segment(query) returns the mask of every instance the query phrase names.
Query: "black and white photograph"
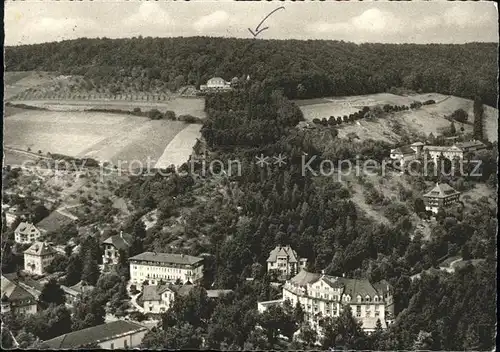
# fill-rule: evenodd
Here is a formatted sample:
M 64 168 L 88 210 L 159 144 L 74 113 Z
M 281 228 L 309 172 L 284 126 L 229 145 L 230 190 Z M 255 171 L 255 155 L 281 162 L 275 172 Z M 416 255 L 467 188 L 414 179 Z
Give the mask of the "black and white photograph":
M 497 326 L 498 80 L 499 24 L 495 1 L 398 1 L 80 0 L 8 0 L 4 1 L 3 112 L 1 220 L 1 348 L 7 350 L 94 350 L 343 351 L 496 351 Z

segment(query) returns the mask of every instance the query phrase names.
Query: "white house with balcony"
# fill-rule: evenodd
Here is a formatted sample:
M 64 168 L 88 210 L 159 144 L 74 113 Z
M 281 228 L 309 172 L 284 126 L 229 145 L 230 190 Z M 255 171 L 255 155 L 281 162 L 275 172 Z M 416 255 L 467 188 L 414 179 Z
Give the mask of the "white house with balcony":
M 37 241 L 30 246 L 24 253 L 24 271 L 32 274 L 39 275 L 44 275 L 46 269 L 50 264 L 54 258 L 57 252 L 48 244 L 44 242 L 39 242 Z
M 271 251 L 269 256 L 267 260 L 267 268 L 268 272 L 273 271 L 277 271 L 279 280 L 285 280 L 290 277 L 296 275 L 301 269 L 305 268 L 307 262 L 307 258 L 300 258 L 294 250 L 289 246 L 277 246 Z
M 32 243 L 39 240 L 41 235 L 40 231 L 34 224 L 27 222 L 21 222 L 17 227 L 14 232 L 14 239 L 16 243 L 23 244 Z

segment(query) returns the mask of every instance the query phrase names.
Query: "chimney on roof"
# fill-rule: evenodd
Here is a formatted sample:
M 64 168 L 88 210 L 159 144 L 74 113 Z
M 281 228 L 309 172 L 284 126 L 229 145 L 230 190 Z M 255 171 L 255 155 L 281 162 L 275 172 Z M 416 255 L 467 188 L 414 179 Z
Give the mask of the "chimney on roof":
M 344 274 L 343 272 L 342 277 L 345 278 L 345 273 Z
M 124 239 L 123 238 L 123 231 L 120 231 L 120 238 Z

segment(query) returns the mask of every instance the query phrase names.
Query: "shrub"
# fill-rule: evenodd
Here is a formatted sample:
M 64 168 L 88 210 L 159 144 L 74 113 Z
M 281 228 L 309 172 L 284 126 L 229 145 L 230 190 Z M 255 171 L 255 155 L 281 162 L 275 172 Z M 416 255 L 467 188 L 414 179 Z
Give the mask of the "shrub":
M 156 120 L 161 119 L 163 118 L 163 114 L 158 110 L 157 109 L 153 109 L 148 112 L 148 117 L 151 119 Z
M 165 112 L 165 118 L 169 120 L 176 120 L 176 115 L 174 111 L 169 110 Z
M 183 121 L 187 123 L 202 123 L 202 120 L 197 117 L 191 115 L 185 114 L 187 115 L 179 115 L 178 118 L 179 121 Z
M 437 103 L 433 100 L 428 100 L 422 103 L 424 105 L 429 105 Z

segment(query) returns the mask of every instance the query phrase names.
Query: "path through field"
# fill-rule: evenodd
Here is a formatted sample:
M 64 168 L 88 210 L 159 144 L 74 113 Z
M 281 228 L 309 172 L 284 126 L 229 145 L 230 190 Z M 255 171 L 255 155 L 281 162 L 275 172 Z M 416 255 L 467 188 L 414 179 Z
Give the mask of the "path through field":
M 167 146 L 155 166 L 155 168 L 166 168 L 172 164 L 178 167 L 187 161 L 193 150 L 192 149 L 200 136 L 200 132 L 202 125 L 198 124 L 190 124 L 175 136 Z

